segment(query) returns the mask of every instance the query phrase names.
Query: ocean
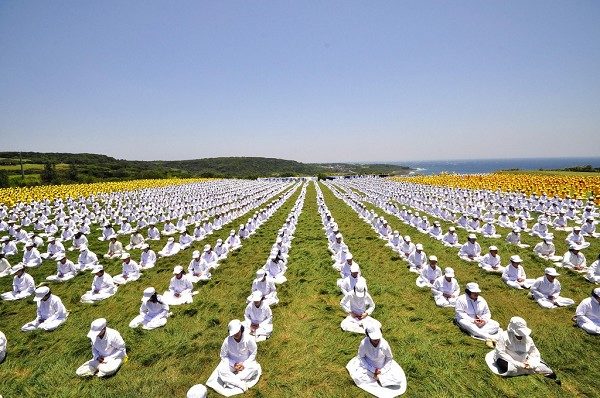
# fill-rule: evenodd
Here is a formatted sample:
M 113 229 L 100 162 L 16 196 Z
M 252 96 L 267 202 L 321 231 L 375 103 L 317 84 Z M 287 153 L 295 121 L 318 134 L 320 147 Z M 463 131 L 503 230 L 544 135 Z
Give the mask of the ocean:
M 409 161 L 387 162 L 396 165 L 405 165 L 417 170 L 421 174 L 435 174 L 443 172 L 466 174 L 479 173 L 487 173 L 499 170 L 515 169 L 528 170 L 551 169 L 561 169 L 570 167 L 590 165 L 594 167 L 600 167 L 600 157 L 570 157 L 566 158 L 526 158 L 504 159 L 455 160 L 425 161 Z

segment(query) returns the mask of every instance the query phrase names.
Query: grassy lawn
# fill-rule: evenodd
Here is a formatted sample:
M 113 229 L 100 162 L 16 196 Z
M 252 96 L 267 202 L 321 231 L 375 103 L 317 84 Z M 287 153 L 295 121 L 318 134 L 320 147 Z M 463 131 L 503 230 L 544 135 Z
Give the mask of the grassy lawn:
M 364 270 L 365 264 L 358 249 L 370 246 L 364 240 L 376 242 L 379 249 L 366 250 L 369 263 L 374 262 L 379 271 L 375 274 L 364 272 L 377 305 L 389 290 L 394 291 L 399 284 L 403 287 L 389 298 L 394 307 L 392 323 L 380 315 L 378 307 L 373 315 L 385 326 L 384 336 L 394 334 L 392 349 L 408 377 L 408 395 L 413 396 L 506 396 L 510 397 L 529 396 L 543 397 L 576 396 L 585 397 L 598 396 L 597 381 L 600 371 L 594 364 L 600 360 L 600 349 L 597 339 L 572 326 L 571 318 L 574 314 L 575 307 L 545 310 L 528 298 L 526 292 L 507 287 L 497 275 L 480 270 L 477 265 L 460 260 L 456 254 L 459 249 L 447 248 L 437 241 L 420 233 L 369 203 L 365 203 L 368 209 L 375 209 L 378 214 L 384 214 L 393 229 L 397 229 L 401 235 L 411 235 L 414 243 L 423 243 L 427 255 L 437 255 L 441 267 L 453 266 L 462 289 L 468 281 L 479 282 L 494 317 L 504 328 L 512 316 L 524 317 L 534 332 L 533 337 L 543 357 L 563 380 L 562 388 L 540 376 L 503 379 L 490 373 L 482 357 L 489 351 L 483 343 L 469 337 L 452 324 L 453 310 L 436 308 L 429 291 L 416 288 L 415 281 L 417 275 L 407 271 L 405 263 L 399 260 L 391 249 L 383 247 L 384 241 L 345 204 L 347 210 L 338 214 L 330 204 L 330 208 L 344 235 L 346 241 Z M 483 250 L 493 244 L 497 246 L 505 266 L 511 254 L 519 254 L 523 259 L 528 278 L 542 276 L 544 268 L 551 265 L 533 255 L 531 249 L 519 249 L 500 240 L 478 238 Z M 572 298 L 578 303 L 590 294 L 593 285 L 584 280 L 581 275 L 560 269 L 563 296 Z M 565 232 L 557 232 L 554 236 L 558 254 L 566 251 Z M 592 240 L 592 248 L 585 250 L 590 264 L 600 249 L 597 240 Z M 534 245 L 538 240 L 522 233 L 522 242 Z M 347 228 L 362 228 L 359 236 L 347 235 Z M 328 189 L 323 189 L 326 200 L 342 202 L 328 194 Z M 457 229 L 461 243 L 466 240 L 466 231 Z M 382 298 L 373 287 L 384 288 Z M 505 237 L 507 229 L 497 228 Z M 451 224 L 441 222 L 444 230 Z M 395 262 L 396 266 L 389 269 L 388 264 Z M 351 221 L 353 214 L 356 221 Z
M 53 332 L 20 333 L 20 326 L 34 318 L 35 306 L 32 301 L 0 302 L 0 328 L 8 337 L 9 355 L 0 368 L 0 393 L 6 397 L 183 397 L 191 385 L 205 382 L 219 361 L 218 354 L 230 319 L 242 317 L 254 272 L 265 262 L 276 235 L 299 194 L 299 189 L 237 252 L 221 263 L 210 281 L 197 287 L 200 291 L 192 304 L 172 308 L 174 315 L 163 328 L 152 331 L 132 330 L 127 325 L 138 312 L 142 289 L 154 285 L 161 292 L 167 288 L 173 266 L 180 263 L 187 268 L 191 255 L 191 248 L 173 257 L 159 260 L 155 268 L 145 271 L 141 280 L 121 287 L 116 295 L 96 305 L 79 304 L 79 298 L 91 285 L 92 275 L 87 272 L 64 284 L 50 285 L 71 312 L 68 322 Z M 497 276 L 480 271 L 477 266 L 459 260 L 454 249 L 446 248 L 436 241 L 418 233 L 392 216 L 385 215 L 392 227 L 424 244 L 427 253 L 438 255 L 441 267 L 452 266 L 462 287 L 471 280 L 479 282 L 490 305 L 493 317 L 505 326 L 512 315 L 524 316 L 534 332 L 534 338 L 542 355 L 563 381 L 562 387 L 540 376 L 503 379 L 490 373 L 482 358 L 489 351 L 484 344 L 467 336 L 452 324 L 453 310 L 436 308 L 429 291 L 415 287 L 416 274 L 410 273 L 400 259 L 354 211 L 321 184 L 325 200 L 367 281 L 376 306 L 373 316 L 383 323 L 383 333 L 409 380 L 406 396 L 415 397 L 587 397 L 598 396 L 600 350 L 598 340 L 573 327 L 570 320 L 575 308 L 544 310 L 528 299 L 525 292 L 508 288 Z M 273 307 L 274 331 L 272 338 L 259 344 L 258 360 L 263 368 L 263 376 L 258 384 L 244 395 L 251 397 L 368 397 L 350 381 L 345 364 L 356 354 L 361 336 L 341 331 L 339 325 L 344 316 L 339 306 L 341 295 L 335 283 L 339 275 L 333 269 L 316 204 L 316 189 L 310 184 L 289 255 L 288 282 L 278 287 L 279 305 Z M 115 376 L 105 380 L 76 378 L 74 370 L 91 356 L 91 348 L 86 334 L 91 320 L 106 316 L 110 325 L 120 331 L 127 343 L 129 360 Z M 510 254 L 521 254 L 529 277 L 539 276 L 547 264 L 533 256 L 529 249 L 520 249 L 495 241 L 505 264 Z M 562 271 L 563 295 L 579 301 L 590 293 L 591 286 L 579 276 Z M 240 224 L 236 221 L 202 242 L 195 242 L 195 249 L 226 237 L 231 227 Z M 47 261 L 32 273 L 37 283 L 55 270 L 54 262 Z M 107 250 L 107 243 L 97 241 L 95 230 L 89 245 L 99 256 Z M 120 272 L 120 261 L 103 261 L 111 276 Z M 11 276 L 0 279 L 0 291 L 10 290 Z M 562 253 L 564 234 L 556 233 L 557 251 Z M 598 253 L 600 246 L 596 240 L 586 254 Z M 164 239 L 152 246 L 157 252 L 164 244 Z M 534 239 L 524 235 L 523 242 L 536 243 Z M 139 259 L 139 251 L 133 251 L 133 259 Z M 76 253 L 69 253 L 69 258 L 76 260 Z M 463 242 L 465 231 L 458 231 Z M 481 238 L 482 247 L 490 243 Z M 208 396 L 218 396 L 211 389 Z

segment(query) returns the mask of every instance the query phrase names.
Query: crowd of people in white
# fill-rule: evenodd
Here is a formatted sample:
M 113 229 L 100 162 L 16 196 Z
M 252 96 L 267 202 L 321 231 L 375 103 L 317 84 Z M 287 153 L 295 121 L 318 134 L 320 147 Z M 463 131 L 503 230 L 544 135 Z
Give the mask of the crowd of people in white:
M 4 302 L 32 298 L 37 305 L 36 318 L 22 326 L 21 331 L 51 331 L 68 321 L 69 312 L 52 290 L 53 283 L 67 283 L 89 271 L 93 274 L 90 289 L 81 296 L 81 303 L 96 303 L 114 296 L 122 285 L 138 281 L 162 259 L 192 250 L 188 266 L 175 265 L 167 289 L 160 295 L 154 286 L 143 289 L 139 312 L 131 321 L 129 327 L 150 330 L 164 326 L 172 314 L 172 307 L 192 303 L 202 281 L 208 281 L 221 262 L 275 213 L 302 184 L 289 182 L 221 180 L 156 189 L 109 193 L 84 198 L 22 203 L 12 208 L 0 207 L 0 277 L 13 276 L 12 290 L 0 294 Z M 530 297 L 545 309 L 574 305 L 574 300 L 563 296 L 557 268 L 582 275 L 591 284 L 600 284 L 600 255 L 588 266 L 585 251 L 589 249 L 589 240 L 600 238 L 596 228 L 597 209 L 592 199 L 562 198 L 496 191 L 472 190 L 394 182 L 377 178 L 358 178 L 325 183 L 329 190 L 353 209 L 406 264 L 409 271 L 416 274 L 416 286 L 430 290 L 436 306 L 454 308 L 456 325 L 474 338 L 484 340 L 492 350 L 485 359 L 492 372 L 505 376 L 538 373 L 556 379 L 556 375 L 541 358 L 524 319 L 513 316 L 505 331 L 493 318 L 478 282 L 469 281 L 462 292 L 453 267 L 439 267 L 438 258 L 426 244 L 428 238 L 457 250 L 457 260 L 475 264 L 482 270 L 497 275 L 510 288 L 528 291 Z M 382 334 L 382 325 L 373 315 L 376 307 L 360 265 L 356 262 L 324 200 L 319 184 L 315 184 L 319 209 L 335 271 L 340 274 L 337 284 L 343 297 L 339 303 L 345 314 L 340 326 L 345 331 L 365 335 L 347 369 L 356 385 L 378 397 L 401 396 L 407 388 L 406 377 Z M 257 383 L 263 370 L 256 360 L 257 344 L 273 334 L 273 306 L 278 305 L 277 286 L 286 282 L 288 252 L 304 202 L 306 183 L 278 235 L 265 264 L 256 271 L 243 319 L 231 320 L 220 354 L 221 361 L 205 384 L 226 397 L 244 392 Z M 126 346 L 119 332 L 109 327 L 105 317 L 93 321 L 88 334 L 92 347 L 92 359 L 77 369 L 77 376 L 105 376 L 114 375 L 127 357 Z M 588 334 L 600 335 L 600 287 L 594 287 L 590 296 L 578 304 L 573 322 Z M 414 242 L 410 235 L 401 236 L 374 208 L 369 210 L 366 203 L 379 208 L 425 237 Z M 528 250 L 548 262 L 543 274 L 531 279 L 524 265 L 523 250 Z M 197 246 L 212 234 L 252 210 L 254 214 L 213 245 Z M 480 239 L 490 243 L 503 240 L 515 248 L 504 263 L 496 245 L 481 247 Z M 28 269 L 57 264 L 42 283 L 36 284 Z M 567 232 L 565 254 L 557 256 L 553 231 Z M 88 237 L 95 235 L 108 249 L 100 255 L 91 251 Z M 206 396 L 206 387 L 197 384 L 187 393 L 190 398 Z M 0 363 L 7 354 L 7 337 L 0 331 Z M 105 264 L 117 259 L 122 267 L 112 277 Z M 531 246 L 520 240 L 524 232 L 541 241 Z M 456 230 L 464 230 L 469 236 L 461 243 Z M 501 230 L 509 230 L 504 239 Z

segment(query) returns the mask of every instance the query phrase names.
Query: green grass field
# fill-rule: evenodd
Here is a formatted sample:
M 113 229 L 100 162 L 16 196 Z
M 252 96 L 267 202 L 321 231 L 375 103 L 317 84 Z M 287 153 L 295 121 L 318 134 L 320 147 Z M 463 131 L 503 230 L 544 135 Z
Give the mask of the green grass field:
M 154 285 L 161 292 L 167 288 L 173 266 L 177 264 L 187 265 L 191 256 L 190 249 L 173 257 L 161 260 L 138 281 L 120 287 L 116 295 L 96 305 L 79 304 L 79 298 L 91 285 L 92 275 L 85 273 L 66 283 L 51 285 L 54 293 L 60 296 L 71 314 L 67 322 L 54 332 L 20 333 L 20 326 L 36 317 L 33 300 L 0 303 L 0 328 L 8 338 L 9 355 L 0 368 L 0 393 L 6 397 L 183 397 L 192 384 L 204 383 L 219 361 L 218 354 L 230 319 L 242 317 L 255 270 L 264 264 L 276 235 L 299 194 L 299 189 L 238 251 L 222 262 L 210 281 L 198 287 L 200 291 L 191 305 L 172 307 L 174 315 L 164 328 L 148 331 L 130 329 L 127 324 L 138 312 L 142 289 Z M 497 275 L 486 274 L 475 265 L 458 260 L 455 249 L 446 248 L 390 216 L 385 215 L 392 227 L 424 244 L 427 253 L 438 255 L 441 267 L 452 266 L 462 287 L 471 280 L 479 282 L 495 319 L 505 326 L 512 315 L 524 316 L 534 332 L 534 338 L 542 355 L 563 381 L 562 387 L 540 376 L 503 379 L 490 373 L 482 358 L 489 351 L 484 344 L 467 336 L 452 324 L 453 310 L 436 308 L 429 292 L 415 287 L 415 277 L 398 257 L 354 211 L 321 184 L 325 199 L 367 281 L 376 306 L 373 316 L 383 323 L 383 333 L 408 378 L 407 397 L 589 397 L 598 396 L 600 341 L 571 326 L 574 308 L 544 310 L 526 297 L 526 293 L 508 288 Z M 289 257 L 288 282 L 278 287 L 279 305 L 273 307 L 274 331 L 272 338 L 259 344 L 258 360 L 264 370 L 259 383 L 244 395 L 252 397 L 367 397 L 349 378 L 344 365 L 356 354 L 361 336 L 341 331 L 339 324 L 344 316 L 339 306 L 340 293 L 335 284 L 338 274 L 332 269 L 325 234 L 317 211 L 315 187 L 311 183 L 308 188 L 304 208 L 299 220 Z M 114 377 L 105 380 L 76 378 L 74 371 L 91 356 L 90 342 L 86 335 L 90 322 L 97 317 L 106 317 L 112 327 L 120 331 L 127 343 L 129 360 Z M 521 254 L 529 277 L 539 276 L 547 264 L 533 256 L 530 249 L 520 249 L 495 241 L 505 262 L 511 254 Z M 588 296 L 592 286 L 580 276 L 562 271 L 563 295 L 579 301 Z M 54 262 L 47 261 L 32 273 L 37 283 L 55 270 Z M 202 242 L 195 242 L 196 248 L 226 237 L 230 228 L 226 227 Z M 100 256 L 107 250 L 107 243 L 96 241 L 97 231 L 90 239 L 91 248 Z M 120 261 L 103 261 L 111 276 L 120 272 Z M 600 249 L 597 239 L 586 252 L 589 262 Z M 565 251 L 564 233 L 556 233 L 557 252 Z M 0 291 L 10 290 L 11 276 L 0 279 Z M 523 242 L 534 244 L 536 240 L 524 235 Z M 139 259 L 139 251 L 133 251 L 133 259 Z M 159 250 L 164 240 L 152 247 Z M 76 260 L 76 253 L 70 253 L 69 258 Z M 465 231 L 458 231 L 463 242 Z M 481 239 L 482 248 L 489 243 Z

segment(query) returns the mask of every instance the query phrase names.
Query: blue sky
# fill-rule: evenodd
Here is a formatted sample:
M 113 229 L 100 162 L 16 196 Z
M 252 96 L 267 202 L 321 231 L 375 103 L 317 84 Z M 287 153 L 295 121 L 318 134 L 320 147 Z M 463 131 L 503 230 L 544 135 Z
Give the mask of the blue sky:
M 357 161 L 600 155 L 600 1 L 254 1 L 0 1 L 0 150 L 92 152 L 128 159 L 186 159 L 217 156 L 265 156 L 308 161 Z

